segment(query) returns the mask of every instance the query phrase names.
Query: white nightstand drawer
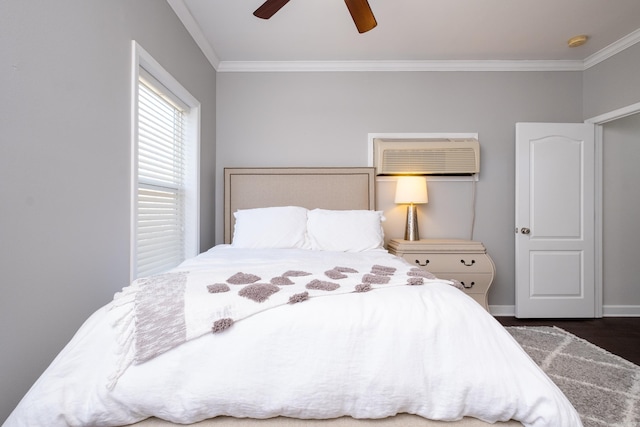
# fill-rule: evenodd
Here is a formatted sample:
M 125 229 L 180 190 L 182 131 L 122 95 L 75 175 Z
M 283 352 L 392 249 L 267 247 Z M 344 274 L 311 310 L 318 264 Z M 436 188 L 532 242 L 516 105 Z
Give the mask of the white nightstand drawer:
M 491 274 L 471 274 L 449 273 L 444 272 L 442 273 L 434 273 L 438 278 L 445 279 L 454 279 L 459 281 L 464 287 L 465 293 L 486 293 L 490 287 L 493 277 Z
M 484 254 L 471 253 L 445 254 L 406 253 L 401 256 L 409 262 L 434 273 L 437 271 L 442 271 L 466 273 L 483 272 L 491 271 L 493 267 L 490 259 Z

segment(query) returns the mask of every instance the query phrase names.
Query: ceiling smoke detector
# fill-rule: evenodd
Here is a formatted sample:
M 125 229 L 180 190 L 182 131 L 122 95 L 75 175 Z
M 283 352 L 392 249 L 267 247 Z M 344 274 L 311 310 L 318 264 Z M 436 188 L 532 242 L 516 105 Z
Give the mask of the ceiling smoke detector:
M 580 35 L 570 38 L 567 43 L 569 47 L 577 47 L 582 45 L 585 44 L 588 38 L 586 35 Z

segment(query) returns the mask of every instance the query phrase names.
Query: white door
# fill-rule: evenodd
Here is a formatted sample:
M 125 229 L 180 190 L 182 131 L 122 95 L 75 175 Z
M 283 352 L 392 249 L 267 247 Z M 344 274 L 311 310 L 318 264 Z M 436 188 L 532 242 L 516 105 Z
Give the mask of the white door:
M 594 128 L 593 124 L 531 123 L 517 123 L 516 128 L 516 232 L 515 236 L 516 262 L 516 318 L 595 318 L 594 219 Z

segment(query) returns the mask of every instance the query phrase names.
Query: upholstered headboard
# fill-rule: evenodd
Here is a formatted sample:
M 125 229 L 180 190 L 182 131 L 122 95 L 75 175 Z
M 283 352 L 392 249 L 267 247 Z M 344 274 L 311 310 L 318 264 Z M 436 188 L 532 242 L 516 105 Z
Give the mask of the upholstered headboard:
M 279 206 L 301 206 L 309 209 L 320 208 L 338 210 L 375 210 L 375 168 L 363 167 L 347 168 L 225 168 L 224 183 L 224 243 L 231 243 L 234 226 L 234 212 L 239 209 Z

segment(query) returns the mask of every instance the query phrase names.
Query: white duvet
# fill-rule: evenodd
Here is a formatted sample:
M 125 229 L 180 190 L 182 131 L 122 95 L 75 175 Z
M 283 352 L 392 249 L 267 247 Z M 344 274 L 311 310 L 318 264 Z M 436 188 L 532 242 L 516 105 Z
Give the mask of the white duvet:
M 582 426 L 578 414 L 566 398 L 491 315 L 461 291 L 443 281 L 428 281 L 418 286 L 379 286 L 368 292 L 337 293 L 326 297 L 313 297 L 299 304 L 280 304 L 237 320 L 228 330 L 196 337 L 143 363 L 121 366 L 128 351 L 117 326 L 123 315 L 113 301 L 91 316 L 22 400 L 3 426 L 116 426 L 134 423 L 152 416 L 178 423 L 190 423 L 221 415 L 267 419 L 279 415 L 297 418 L 332 418 L 347 415 L 357 418 L 382 418 L 405 412 L 437 420 L 457 420 L 467 415 L 491 422 L 515 419 L 527 426 Z M 393 266 L 402 271 L 408 264 L 380 249 L 357 254 L 298 250 L 247 250 L 221 245 L 181 265 L 176 271 L 203 272 L 217 267 L 240 272 L 252 263 L 274 266 L 290 261 L 292 269 L 305 269 L 306 262 L 326 263 L 328 270 L 335 266 Z M 115 373 L 120 373 L 116 383 L 109 385 Z

